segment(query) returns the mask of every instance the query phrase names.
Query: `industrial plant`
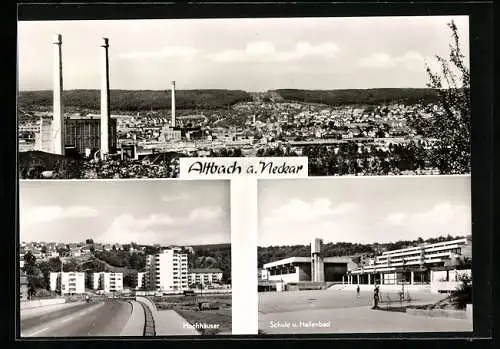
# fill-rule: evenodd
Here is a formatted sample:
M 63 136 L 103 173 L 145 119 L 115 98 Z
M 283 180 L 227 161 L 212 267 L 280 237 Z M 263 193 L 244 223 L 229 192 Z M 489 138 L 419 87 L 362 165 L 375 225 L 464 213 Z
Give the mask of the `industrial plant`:
M 40 116 L 35 134 L 34 149 L 49 153 L 60 155 L 78 155 L 87 158 L 92 158 L 104 160 L 118 154 L 122 159 L 131 158 L 138 159 L 140 151 L 137 146 L 137 140 L 135 137 L 131 147 L 126 144 L 117 144 L 117 129 L 118 125 L 117 116 L 112 117 L 110 110 L 109 42 L 109 38 L 103 38 L 100 45 L 101 51 L 100 63 L 101 67 L 100 102 L 100 114 L 74 115 L 65 115 L 63 99 L 64 86 L 63 82 L 62 35 L 56 34 L 53 41 L 54 49 L 53 90 L 53 114 L 44 114 Z M 181 141 L 181 127 L 176 128 L 175 97 L 175 81 L 171 81 L 171 116 L 170 125 L 162 129 L 162 139 L 166 141 L 170 140 Z M 141 150 L 147 154 L 152 152 Z

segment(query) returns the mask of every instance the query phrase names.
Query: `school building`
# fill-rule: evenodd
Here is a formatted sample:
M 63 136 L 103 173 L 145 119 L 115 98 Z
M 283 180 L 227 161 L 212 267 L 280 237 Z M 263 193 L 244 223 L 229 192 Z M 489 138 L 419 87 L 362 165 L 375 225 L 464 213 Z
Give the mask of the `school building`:
M 343 282 L 347 284 L 372 285 L 376 283 L 380 285 L 406 285 L 423 286 L 422 288 L 430 288 L 432 292 L 442 292 L 454 290 L 460 282 L 460 274 L 471 274 L 470 268 L 462 268 L 458 265 L 460 260 L 472 259 L 472 240 L 470 236 L 465 238 L 429 244 L 423 244 L 419 246 L 383 252 L 381 255 L 369 259 L 366 263 L 362 264 L 357 268 L 349 271 L 343 278 Z

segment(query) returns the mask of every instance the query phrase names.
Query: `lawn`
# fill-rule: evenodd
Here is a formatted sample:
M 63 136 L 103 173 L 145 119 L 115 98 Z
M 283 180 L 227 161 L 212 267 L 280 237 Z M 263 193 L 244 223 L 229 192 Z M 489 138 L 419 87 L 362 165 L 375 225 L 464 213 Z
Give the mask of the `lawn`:
M 214 335 L 221 332 L 226 333 L 231 333 L 232 327 L 232 299 L 231 295 L 224 294 L 224 295 L 183 296 L 171 296 L 155 297 L 154 301 L 159 311 L 168 309 L 175 310 L 178 314 L 182 316 L 190 323 L 194 325 L 196 323 L 215 324 L 220 325 L 218 329 L 197 329 L 203 335 Z M 219 309 L 207 310 L 199 310 L 199 303 L 208 302 L 217 306 Z

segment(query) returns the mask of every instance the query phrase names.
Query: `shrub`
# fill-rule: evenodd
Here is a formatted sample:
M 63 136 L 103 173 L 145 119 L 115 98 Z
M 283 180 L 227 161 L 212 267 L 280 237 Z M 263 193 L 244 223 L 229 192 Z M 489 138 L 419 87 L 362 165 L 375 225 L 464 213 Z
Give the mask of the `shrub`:
M 463 274 L 458 277 L 461 282 L 460 286 L 456 290 L 451 293 L 451 298 L 454 304 L 457 308 L 462 309 L 466 308 L 466 305 L 472 303 L 472 279 L 468 274 Z

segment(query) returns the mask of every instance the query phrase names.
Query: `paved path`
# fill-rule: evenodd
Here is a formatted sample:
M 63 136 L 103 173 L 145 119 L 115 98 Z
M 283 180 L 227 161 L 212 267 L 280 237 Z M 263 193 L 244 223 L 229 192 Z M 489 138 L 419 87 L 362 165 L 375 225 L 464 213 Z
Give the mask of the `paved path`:
M 293 312 L 259 314 L 259 329 L 269 334 L 293 334 L 316 333 L 373 333 L 416 332 L 465 332 L 472 331 L 472 320 L 463 320 L 447 318 L 434 318 L 422 316 L 415 316 L 404 313 L 376 310 L 372 310 L 367 306 L 360 307 L 342 308 L 322 310 L 301 310 Z
M 338 333 L 407 332 L 468 331 L 472 331 L 472 320 L 463 320 L 447 318 L 433 318 L 421 316 L 416 316 L 404 313 L 379 310 L 371 310 L 373 293 L 369 291 L 361 291 L 358 298 L 355 292 L 327 290 L 318 290 L 316 291 L 303 291 L 269 292 L 259 293 L 259 329 L 267 333 Z M 414 292 L 410 294 L 413 300 L 411 304 L 417 305 L 434 303 L 447 295 Z M 381 292 L 381 301 L 393 300 L 393 307 L 399 306 L 398 293 Z M 388 304 L 383 302 L 379 305 L 383 308 Z
M 107 302 L 89 303 L 85 303 L 77 306 L 66 308 L 43 315 L 35 316 L 21 320 L 21 337 L 72 337 L 95 336 L 119 336 L 131 313 L 131 306 L 128 302 L 118 301 L 105 301 Z
M 155 321 L 155 327 L 156 335 L 159 336 L 187 335 L 198 335 L 200 334 L 189 322 L 176 312 L 173 310 L 161 310 L 154 313 Z
M 134 301 L 130 301 L 132 308 L 130 316 L 127 322 L 123 328 L 120 334 L 122 336 L 143 336 L 144 332 L 145 322 L 145 315 L 143 307 L 140 302 Z

